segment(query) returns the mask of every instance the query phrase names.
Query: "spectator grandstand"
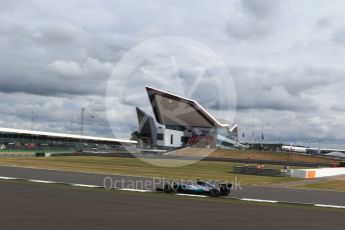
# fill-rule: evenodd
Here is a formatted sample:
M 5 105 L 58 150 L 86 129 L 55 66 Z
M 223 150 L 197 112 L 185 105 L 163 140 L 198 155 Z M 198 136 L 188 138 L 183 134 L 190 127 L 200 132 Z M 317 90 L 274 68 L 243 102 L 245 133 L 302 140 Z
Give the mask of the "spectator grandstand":
M 23 152 L 27 151 L 31 152 L 58 151 L 62 151 L 66 152 L 85 150 L 102 151 L 123 150 L 127 146 L 132 146 L 136 145 L 136 141 L 127 140 L 110 138 L 99 137 L 79 135 L 59 133 L 35 131 L 18 129 L 4 128 L 0 128 L 0 152 Z

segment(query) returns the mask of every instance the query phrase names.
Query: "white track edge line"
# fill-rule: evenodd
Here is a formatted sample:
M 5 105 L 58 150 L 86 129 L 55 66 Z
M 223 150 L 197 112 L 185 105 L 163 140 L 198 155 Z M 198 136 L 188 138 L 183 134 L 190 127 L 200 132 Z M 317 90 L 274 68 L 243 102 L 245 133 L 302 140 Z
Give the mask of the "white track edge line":
M 2 177 L 1 175 L 0 179 L 9 180 L 17 180 L 20 178 L 8 177 Z
M 201 197 L 205 198 L 209 196 L 202 195 L 190 194 L 177 193 L 179 194 L 175 194 L 175 195 L 180 196 L 184 196 L 197 197 Z
M 58 183 L 57 182 L 51 181 L 39 180 L 31 179 L 26 180 L 28 181 L 38 183 L 54 184 Z
M 93 185 L 82 184 L 78 184 L 70 183 L 69 185 L 77 187 L 81 187 L 96 188 L 101 188 L 101 186 Z
M 244 201 L 257 202 L 272 203 L 277 203 L 280 201 L 269 200 L 257 199 L 243 198 L 238 199 Z
M 317 207 L 332 208 L 345 209 L 345 206 L 332 205 L 318 204 L 313 204 L 313 206 Z
M 136 189 L 124 188 L 120 188 L 116 190 L 126 191 L 139 192 L 153 192 L 153 190 L 146 190 Z

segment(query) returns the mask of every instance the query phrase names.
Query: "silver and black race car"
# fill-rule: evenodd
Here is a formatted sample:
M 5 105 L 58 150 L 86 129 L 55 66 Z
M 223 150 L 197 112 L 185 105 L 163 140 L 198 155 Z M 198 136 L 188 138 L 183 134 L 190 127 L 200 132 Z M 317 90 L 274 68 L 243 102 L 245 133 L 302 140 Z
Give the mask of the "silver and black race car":
M 189 194 L 204 195 L 208 195 L 214 197 L 222 196 L 226 196 L 230 194 L 230 189 L 231 191 L 232 184 L 218 183 L 199 180 L 198 180 L 194 182 L 185 183 L 181 182 L 175 182 L 171 184 L 168 183 L 164 185 L 163 191 L 167 193 L 180 193 Z

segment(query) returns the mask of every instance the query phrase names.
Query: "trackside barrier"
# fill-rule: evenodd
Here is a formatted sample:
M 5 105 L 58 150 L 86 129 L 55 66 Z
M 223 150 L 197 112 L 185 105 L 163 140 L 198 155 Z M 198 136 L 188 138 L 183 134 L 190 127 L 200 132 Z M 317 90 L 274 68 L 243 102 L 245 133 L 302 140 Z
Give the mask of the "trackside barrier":
M 37 157 L 45 157 L 45 153 L 43 152 L 36 152 L 35 155 Z
M 0 153 L 0 157 L 32 157 L 36 155 L 33 153 Z
M 332 176 L 345 175 L 345 168 L 341 167 L 337 168 L 328 168 L 310 169 L 295 169 L 291 170 L 291 177 L 302 178 L 306 178 L 311 179 L 315 178 Z
M 233 169 L 232 173 L 241 174 L 255 175 L 262 176 L 286 176 L 287 171 L 282 169 L 283 170 L 275 169 L 268 169 L 252 167 L 240 166 L 235 166 Z

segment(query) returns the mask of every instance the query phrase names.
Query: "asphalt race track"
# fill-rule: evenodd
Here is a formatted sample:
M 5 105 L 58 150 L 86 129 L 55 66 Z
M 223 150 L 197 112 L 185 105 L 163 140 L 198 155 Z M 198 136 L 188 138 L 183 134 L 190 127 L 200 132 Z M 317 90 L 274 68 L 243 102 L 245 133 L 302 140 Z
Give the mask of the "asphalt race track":
M 156 179 L 140 177 L 122 176 L 87 173 L 70 172 L 50 170 L 0 166 L 0 176 L 10 177 L 39 180 L 43 180 L 67 183 L 87 184 L 91 185 L 104 186 L 104 180 L 107 176 L 112 181 L 112 185 L 118 188 L 127 188 L 149 190 L 163 185 L 164 181 L 161 179 Z M 291 202 L 320 204 L 345 206 L 345 193 L 341 192 L 321 191 L 298 189 L 278 188 L 274 187 L 254 186 L 241 186 L 242 188 L 231 192 L 231 197 L 256 199 L 273 200 Z
M 208 199 L 184 197 L 174 197 L 164 194 L 125 192 L 76 188 L 58 185 L 48 185 L 17 181 L 4 181 L 0 182 L 0 219 L 1 229 L 76 229 L 192 229 L 302 229 L 343 229 L 343 223 L 344 211 L 340 210 L 319 208 L 307 208 L 303 206 L 259 205 L 248 202 L 243 203 L 219 199 Z

